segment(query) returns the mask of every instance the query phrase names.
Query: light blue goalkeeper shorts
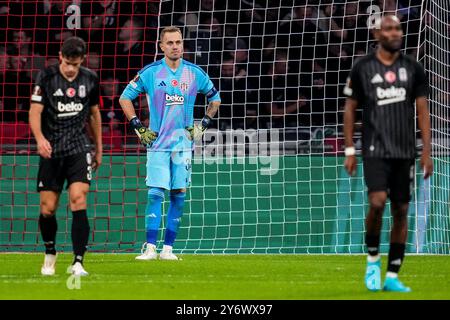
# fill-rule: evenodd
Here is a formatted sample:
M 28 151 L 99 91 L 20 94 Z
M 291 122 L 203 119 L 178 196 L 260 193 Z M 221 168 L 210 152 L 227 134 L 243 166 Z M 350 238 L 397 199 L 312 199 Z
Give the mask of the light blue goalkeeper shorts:
M 168 151 L 147 151 L 147 170 L 146 185 L 150 187 L 155 187 L 162 188 L 167 190 L 182 189 L 189 187 L 191 180 L 191 169 L 192 151 L 176 151 L 172 152 Z

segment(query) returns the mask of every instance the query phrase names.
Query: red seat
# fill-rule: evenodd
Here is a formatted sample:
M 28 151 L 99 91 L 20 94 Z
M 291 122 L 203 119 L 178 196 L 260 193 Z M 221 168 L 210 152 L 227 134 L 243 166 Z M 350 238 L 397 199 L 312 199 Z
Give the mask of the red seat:
M 109 130 L 109 128 L 103 128 L 102 137 L 102 141 L 104 146 L 114 152 L 124 151 L 123 150 L 123 133 L 119 130 L 117 129 Z
M 31 131 L 29 125 L 25 123 L 0 123 L 0 144 L 15 144 L 18 139 L 23 139 L 31 137 Z

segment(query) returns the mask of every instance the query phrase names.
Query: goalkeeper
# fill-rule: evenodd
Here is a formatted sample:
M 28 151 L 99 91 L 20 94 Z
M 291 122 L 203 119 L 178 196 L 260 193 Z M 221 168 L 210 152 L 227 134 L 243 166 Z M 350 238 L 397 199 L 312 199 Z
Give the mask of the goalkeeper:
M 168 209 L 164 245 L 159 258 L 165 260 L 178 260 L 177 256 L 172 253 L 173 244 L 176 238 L 183 210 L 186 194 L 186 190 L 190 182 L 192 153 L 194 140 L 199 140 L 210 124 L 220 105 L 220 97 L 209 77 L 200 67 L 182 59 L 183 51 L 183 41 L 180 29 L 173 27 L 166 27 L 160 33 L 160 48 L 165 53 L 162 59 L 146 66 L 131 80 L 121 95 L 119 102 L 132 127 L 141 141 L 147 148 L 147 172 L 146 183 L 148 187 L 148 199 L 145 216 L 146 236 L 147 240 L 142 255 L 135 258 L 139 260 L 152 260 L 157 258 L 156 245 L 158 231 L 161 221 L 161 209 L 166 190 L 170 191 L 170 204 Z M 132 102 L 140 93 L 146 93 L 148 102 L 150 119 L 149 128 L 145 127 L 137 117 Z M 196 96 L 198 92 L 205 94 L 209 102 L 206 114 L 199 125 L 194 126 L 193 111 Z

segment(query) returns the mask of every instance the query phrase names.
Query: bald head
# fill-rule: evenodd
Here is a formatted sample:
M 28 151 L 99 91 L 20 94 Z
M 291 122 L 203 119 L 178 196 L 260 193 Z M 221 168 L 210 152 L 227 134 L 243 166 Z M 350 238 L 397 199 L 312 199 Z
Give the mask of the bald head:
M 374 28 L 378 30 L 380 29 L 387 24 L 396 24 L 400 25 L 400 21 L 397 16 L 393 15 L 386 15 L 376 20 L 376 21 L 374 24 Z
M 403 32 L 399 19 L 394 15 L 388 15 L 381 18 L 376 25 L 376 29 L 374 35 L 380 44 L 382 48 L 392 53 L 399 51 L 401 49 Z
M 382 17 L 380 25 L 382 27 L 386 25 L 394 24 L 395 25 L 400 25 L 400 21 L 398 17 L 394 15 L 388 15 L 383 17 Z

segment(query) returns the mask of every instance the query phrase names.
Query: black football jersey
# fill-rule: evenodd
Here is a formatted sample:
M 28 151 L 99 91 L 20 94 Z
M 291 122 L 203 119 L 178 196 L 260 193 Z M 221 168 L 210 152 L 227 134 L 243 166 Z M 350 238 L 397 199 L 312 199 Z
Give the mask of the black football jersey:
M 416 156 L 415 112 L 414 104 L 417 97 L 428 96 L 429 86 L 423 67 L 416 60 L 401 54 L 392 65 L 384 65 L 376 56 L 375 51 L 357 61 L 351 71 L 344 89 L 344 94 L 358 101 L 358 107 L 362 109 L 362 139 L 363 145 L 362 153 L 364 157 L 410 159 Z
M 59 69 L 59 64 L 48 67 L 38 74 L 30 102 L 43 104 L 44 108 L 41 117 L 41 128 L 44 136 L 50 143 L 52 147 L 52 157 L 62 157 L 88 151 L 90 144 L 86 130 L 86 125 L 90 112 L 90 108 L 99 104 L 99 83 L 97 75 L 87 68 L 81 67 L 76 78 L 71 82 L 64 78 Z

